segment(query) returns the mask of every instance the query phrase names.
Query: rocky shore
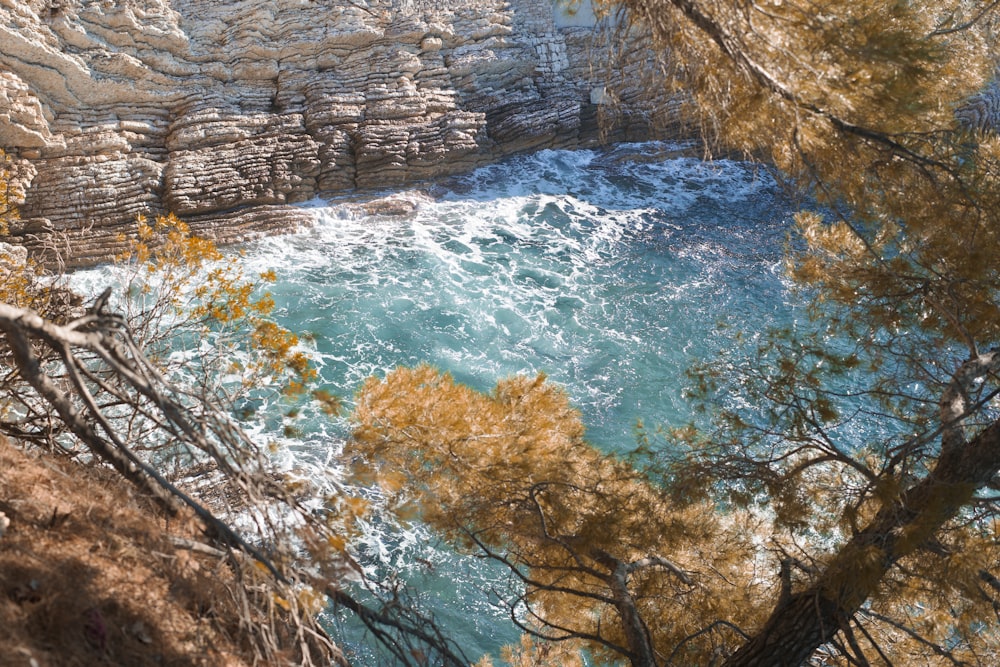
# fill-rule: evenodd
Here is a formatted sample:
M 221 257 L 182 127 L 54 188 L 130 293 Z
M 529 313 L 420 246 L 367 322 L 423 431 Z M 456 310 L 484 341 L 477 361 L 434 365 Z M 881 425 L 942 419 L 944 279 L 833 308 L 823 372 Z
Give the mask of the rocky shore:
M 310 214 L 290 205 L 317 197 L 396 188 L 466 171 L 517 152 L 549 147 L 576 147 L 594 142 L 603 128 L 614 139 L 646 139 L 652 127 L 669 136 L 680 134 L 676 101 L 665 96 L 651 101 L 638 73 L 649 59 L 641 49 L 608 48 L 585 3 L 570 11 L 554 3 L 529 0 L 0 0 L 0 148 L 13 158 L 15 179 L 24 193 L 19 221 L 5 240 L 24 245 L 44 261 L 75 267 L 107 261 L 121 248 L 120 235 L 134 229 L 136 214 L 177 213 L 199 233 L 223 244 L 309 224 Z M 974 99 L 961 113 L 970 125 L 996 127 L 1000 118 L 1000 97 L 994 89 Z
M 287 204 L 349 192 L 392 188 L 465 171 L 522 150 L 585 145 L 599 137 L 598 116 L 606 110 L 615 138 L 646 139 L 653 123 L 667 128 L 676 120 L 671 102 L 651 102 L 639 95 L 633 69 L 642 65 L 641 56 L 606 67 L 608 50 L 585 18 L 568 16 L 554 5 L 527 0 L 278 0 L 0 0 L 0 145 L 15 161 L 15 172 L 26 193 L 9 241 L 26 245 L 35 254 L 75 267 L 109 260 L 120 247 L 119 234 L 133 230 L 136 215 L 172 211 L 187 220 L 197 232 L 224 243 L 308 225 L 310 214 Z

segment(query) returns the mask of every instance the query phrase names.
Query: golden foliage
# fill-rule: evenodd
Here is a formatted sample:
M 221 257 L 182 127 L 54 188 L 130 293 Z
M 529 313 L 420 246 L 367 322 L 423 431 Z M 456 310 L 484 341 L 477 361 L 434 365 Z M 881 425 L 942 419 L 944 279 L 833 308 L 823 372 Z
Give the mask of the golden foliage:
M 546 382 L 544 376 L 511 378 L 500 382 L 490 395 L 480 394 L 425 365 L 412 369 L 397 369 L 382 380 L 370 379 L 359 394 L 353 435 L 345 451 L 380 482 L 390 503 L 407 514 L 407 506 L 416 504 L 420 518 L 464 548 L 497 556 L 525 572 L 526 591 L 514 594 L 513 606 L 530 610 L 547 636 L 598 636 L 618 647 L 628 644 L 611 580 L 618 566 L 628 568 L 628 595 L 654 633 L 654 646 L 668 654 L 679 646 L 683 664 L 696 664 L 719 638 L 708 632 L 696 640 L 691 638 L 723 615 L 738 624 L 756 624 L 755 603 L 769 596 L 752 572 L 756 521 L 739 511 L 722 517 L 711 504 L 678 505 L 630 465 L 598 451 L 584 440 L 583 424 L 562 390 Z M 595 641 L 577 640 L 577 645 L 613 661 L 615 652 Z M 521 647 L 515 664 L 537 657 L 541 648 Z
M 784 530 L 823 540 L 840 551 L 824 558 L 821 547 L 810 547 L 817 587 L 804 592 L 834 601 L 860 631 L 842 627 L 836 652 L 850 657 L 838 664 L 867 664 L 875 655 L 884 665 L 926 662 L 993 664 L 997 650 L 995 567 L 995 503 L 975 499 L 969 469 L 960 482 L 936 483 L 936 473 L 954 473 L 951 455 L 997 422 L 986 395 L 996 387 L 992 362 L 979 356 L 1000 340 L 1000 270 L 994 259 L 1000 252 L 1000 146 L 996 133 L 963 126 L 955 112 L 995 74 L 996 4 L 953 0 L 929 3 L 882 0 L 610 0 L 602 5 L 624 7 L 629 28 L 646 35 L 663 57 L 668 84 L 690 94 L 690 111 L 709 140 L 767 161 L 814 200 L 813 210 L 798 214 L 788 253 L 788 274 L 815 305 L 811 324 L 776 333 L 752 361 L 725 359 L 701 371 L 700 389 L 709 400 L 736 390 L 745 407 L 722 411 L 717 434 L 691 436 L 689 454 L 678 463 L 675 480 L 696 494 L 719 489 L 729 501 L 766 505 Z M 975 362 L 975 382 L 967 380 L 961 358 Z M 984 559 L 959 557 L 974 544 Z M 922 511 L 898 505 L 923 501 Z M 854 420 L 871 420 L 859 430 Z
M 318 374 L 297 335 L 270 319 L 276 304 L 266 286 L 278 279 L 273 269 L 248 277 L 241 267 L 241 255 L 223 253 L 212 241 L 192 235 L 188 225 L 170 213 L 151 222 L 139 217 L 134 236 L 120 239 L 128 245 L 115 268 L 127 294 L 121 305 L 147 354 L 159 362 L 166 373 L 206 404 L 219 406 L 245 421 L 253 411 L 244 407 L 276 393 L 287 402 L 311 398 L 325 414 L 333 415 L 341 409 L 338 398 L 325 389 L 315 387 Z M 299 471 L 277 471 L 262 447 L 241 433 L 216 460 L 227 457 L 226 494 L 242 495 L 246 510 L 260 512 L 275 564 L 295 567 L 307 563 L 315 578 L 312 583 L 272 598 L 276 607 L 308 617 L 316 616 L 326 598 L 319 590 L 328 585 L 337 585 L 353 564 L 348 547 L 369 507 L 363 499 L 342 494 L 314 498 L 324 506 L 323 511 L 303 508 L 298 499 L 317 495 L 316 480 Z M 182 470 L 203 462 L 204 453 L 187 449 L 187 457 L 169 449 L 175 444 L 169 441 L 166 453 L 175 457 Z M 284 416 L 290 420 L 299 413 L 296 405 Z M 150 437 L 139 446 L 156 450 Z M 287 423 L 286 432 L 295 432 L 295 427 Z M 269 454 L 275 453 L 277 446 L 271 443 Z
M 682 87 L 691 97 L 691 112 L 710 141 L 768 160 L 827 209 L 800 219 L 804 247 L 791 253 L 791 275 L 802 284 L 819 289 L 822 297 L 853 309 L 876 324 L 925 329 L 967 347 L 1000 335 L 1000 308 L 996 301 L 1000 277 L 992 258 L 1000 249 L 1000 190 L 996 134 L 984 135 L 960 124 L 954 112 L 989 81 L 995 68 L 988 7 L 966 0 L 927 3 L 874 0 L 757 0 L 745 3 L 721 0 L 609 0 L 600 4 L 625 7 L 633 29 L 648 34 L 654 47 L 664 56 L 665 85 Z
M 9 223 L 18 219 L 17 202 L 23 198 L 23 193 L 17 187 L 13 179 L 11 158 L 2 150 L 0 150 L 0 237 L 9 234 Z
M 52 276 L 29 256 L 19 257 L 16 251 L 0 254 L 0 302 L 20 308 L 30 308 L 43 316 L 60 322 L 65 320 L 75 303 L 75 297 L 61 285 L 57 276 Z M 24 193 L 16 185 L 13 179 L 11 158 L 0 149 L 0 238 L 10 233 L 9 223 L 20 218 L 16 202 L 23 200 Z
M 173 216 L 163 216 L 150 223 L 141 218 L 115 271 L 126 294 L 109 289 L 84 311 L 71 295 L 30 263 L 10 252 L 11 266 L 0 264 L 0 301 L 5 309 L 0 353 L 4 368 L 0 382 L 0 430 L 24 441 L 59 453 L 80 456 L 86 462 L 120 474 L 177 516 L 184 505 L 196 511 L 210 545 L 191 543 L 237 574 L 219 588 L 237 612 L 241 641 L 256 662 L 310 664 L 338 655 L 334 646 L 317 627 L 316 617 L 353 563 L 345 546 L 351 534 L 344 524 L 353 523 L 365 508 L 351 498 L 328 498 L 323 512 L 299 504 L 301 496 L 320 494 L 315 486 L 276 466 L 265 448 L 248 437 L 235 418 L 238 398 L 268 399 L 276 390 L 293 397 L 312 389 L 316 373 L 294 335 L 268 319 L 276 305 L 260 284 L 276 278 L 270 271 L 256 279 L 244 277 L 237 257 L 226 257 L 213 243 L 193 236 L 186 225 Z M 336 399 L 318 389 L 313 393 L 326 410 L 336 410 Z M 23 307 L 68 321 L 64 327 L 42 319 Z M 302 550 L 320 542 L 323 550 Z M 235 530 L 235 516 L 245 517 Z
M 269 319 L 276 303 L 263 286 L 277 279 L 273 271 L 264 272 L 256 278 L 247 277 L 241 268 L 239 254 L 224 255 L 212 241 L 193 235 L 187 225 L 170 213 L 149 222 L 143 217 L 138 218 L 135 236 L 120 238 L 128 247 L 119 257 L 120 277 L 129 297 L 125 302 L 129 322 L 152 343 L 150 351 L 161 355 L 176 354 L 181 343 L 189 343 L 192 353 L 200 354 L 201 342 L 210 339 L 214 347 L 210 354 L 229 360 L 220 374 L 226 378 L 231 393 L 242 393 L 277 381 L 286 395 L 295 396 L 303 395 L 318 377 L 295 334 Z M 325 396 L 326 404 L 333 405 L 333 397 Z
M 993 664 L 997 661 L 1000 556 L 996 544 L 997 499 L 975 497 L 975 467 L 958 465 L 961 446 L 992 441 L 998 361 L 990 354 L 1000 337 L 1000 136 L 961 125 L 955 112 L 995 74 L 995 3 L 870 0 L 602 0 L 597 13 L 618 20 L 630 39 L 643 34 L 661 57 L 664 87 L 687 94 L 690 113 L 709 142 L 767 161 L 812 198 L 811 210 L 798 214 L 788 253 L 788 275 L 816 305 L 811 323 L 773 334 L 755 360 L 724 358 L 695 380 L 708 401 L 729 390 L 745 404 L 736 410 L 707 406 L 718 418 L 718 432 L 677 431 L 686 452 L 676 455 L 668 493 L 626 463 L 592 450 L 563 394 L 537 377 L 506 380 L 485 397 L 426 367 L 396 371 L 362 389 L 350 450 L 369 463 L 393 503 L 416 505 L 420 517 L 458 543 L 502 561 L 525 577 L 526 590 L 511 601 L 542 628 L 524 628 L 554 638 L 577 637 L 602 660 L 630 642 L 611 570 L 656 555 L 674 565 L 631 571 L 627 588 L 665 664 L 704 664 L 730 654 L 734 664 L 784 663 L 786 655 L 743 663 L 742 639 L 712 630 L 721 618 L 758 635 L 743 648 L 796 640 L 765 635 L 781 623 L 821 619 L 820 636 L 837 626 L 836 638 L 823 646 L 825 664 Z M 527 644 L 507 655 L 511 664 L 546 664 L 536 646 Z M 792 661 L 799 664 L 823 644 L 807 638 Z M 775 549 L 781 570 L 762 568 L 766 549 Z M 740 508 L 765 507 L 766 522 Z M 875 428 L 851 428 L 858 419 L 876 421 Z M 809 605 L 808 619 L 788 616 Z
M 582 654 L 572 648 L 570 644 L 539 641 L 535 640 L 531 635 L 525 634 L 521 636 L 519 645 L 504 646 L 501 652 L 501 658 L 505 664 L 515 667 L 584 667 L 587 663 Z M 495 667 L 492 659 L 488 656 L 483 656 L 473 667 Z
M 28 266 L 13 262 L 11 257 L 6 256 L 0 256 L 0 302 L 10 304 L 18 307 L 39 310 L 41 290 L 36 279 L 37 267 L 29 260 Z

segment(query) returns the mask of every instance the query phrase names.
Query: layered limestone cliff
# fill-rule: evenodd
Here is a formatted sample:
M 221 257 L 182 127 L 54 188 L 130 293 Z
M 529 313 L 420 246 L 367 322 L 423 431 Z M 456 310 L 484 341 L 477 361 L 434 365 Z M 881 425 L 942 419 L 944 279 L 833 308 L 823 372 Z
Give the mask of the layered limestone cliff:
M 595 137 L 598 105 L 605 97 L 606 71 L 594 66 L 594 31 L 557 25 L 553 3 L 523 0 L 0 0 L 0 147 L 15 159 L 26 194 L 12 236 L 35 252 L 58 253 L 69 267 L 102 261 L 114 255 L 119 234 L 133 229 L 136 215 L 173 211 L 221 243 L 308 223 L 309 213 L 286 204 L 359 189 L 381 189 L 460 172 L 519 150 L 578 145 Z M 641 138 L 651 109 L 626 105 L 617 129 Z

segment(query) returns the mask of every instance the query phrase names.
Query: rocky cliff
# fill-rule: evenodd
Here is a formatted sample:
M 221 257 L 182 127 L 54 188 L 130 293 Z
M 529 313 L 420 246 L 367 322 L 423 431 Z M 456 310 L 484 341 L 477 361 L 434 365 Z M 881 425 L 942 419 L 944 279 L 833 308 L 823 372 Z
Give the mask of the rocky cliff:
M 358 189 L 380 189 L 464 171 L 508 154 L 533 148 L 574 146 L 595 138 L 597 108 L 609 80 L 596 62 L 593 30 L 557 27 L 553 3 L 525 0 L 0 0 L 0 147 L 13 157 L 26 194 L 11 235 L 37 253 L 58 252 L 69 267 L 106 260 L 116 251 L 118 234 L 132 230 L 136 214 L 174 211 L 199 232 L 225 242 L 304 224 L 309 214 L 286 204 Z M 618 129 L 642 137 L 650 110 L 626 105 Z

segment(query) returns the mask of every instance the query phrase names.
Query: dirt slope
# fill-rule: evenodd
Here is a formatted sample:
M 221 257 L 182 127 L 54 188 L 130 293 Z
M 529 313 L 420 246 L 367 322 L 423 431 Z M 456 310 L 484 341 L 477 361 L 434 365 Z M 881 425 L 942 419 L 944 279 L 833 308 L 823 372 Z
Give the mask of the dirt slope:
M 108 471 L 86 468 L 59 457 L 27 454 L 0 438 L 0 510 L 10 522 L 0 539 L 0 665 L 32 667 L 90 665 L 168 666 L 173 665 L 235 666 L 254 663 L 255 654 L 250 637 L 260 628 L 256 622 L 242 622 L 231 588 L 235 572 L 225 561 L 175 547 L 171 537 L 199 537 L 193 521 L 169 520 Z M 279 653 L 265 657 L 256 653 L 257 662 L 290 662 Z

